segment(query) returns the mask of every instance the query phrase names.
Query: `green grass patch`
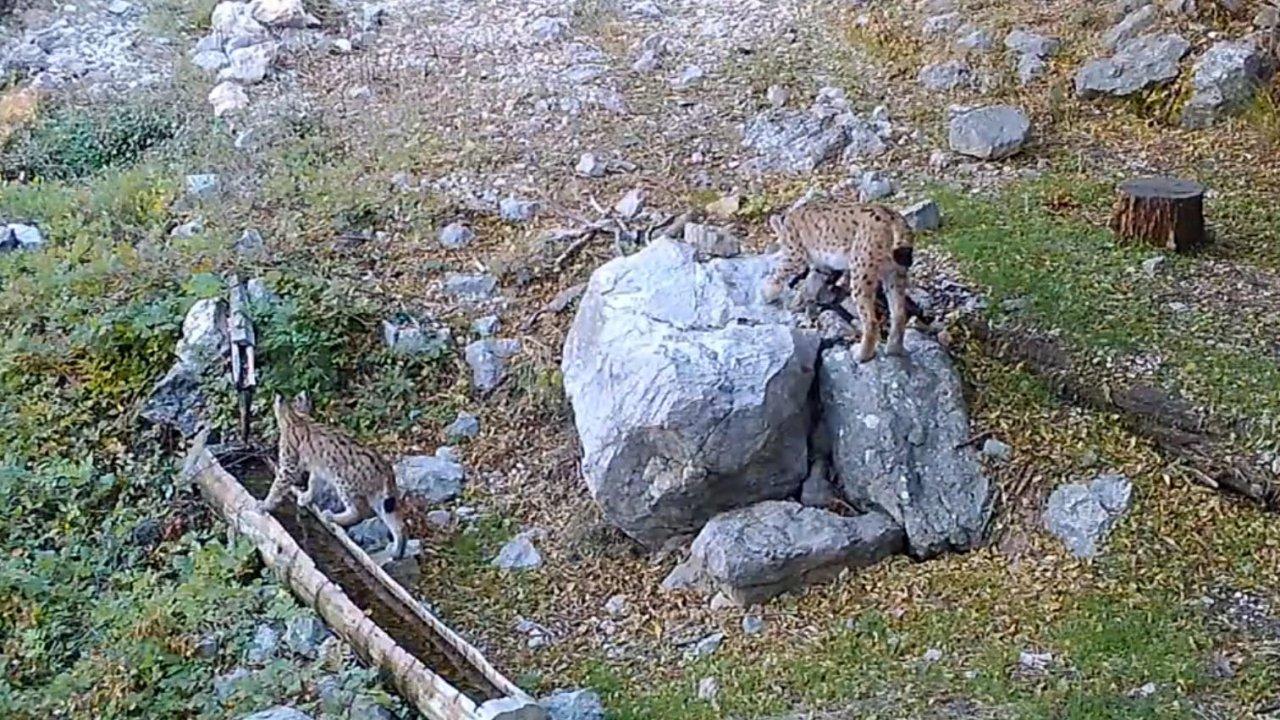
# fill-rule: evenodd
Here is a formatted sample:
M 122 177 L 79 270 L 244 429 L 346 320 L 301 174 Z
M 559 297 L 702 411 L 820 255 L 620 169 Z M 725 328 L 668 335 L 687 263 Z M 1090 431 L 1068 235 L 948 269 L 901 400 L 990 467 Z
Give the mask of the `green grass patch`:
M 170 104 L 156 102 L 113 105 L 109 108 L 66 106 L 58 107 L 39 119 L 34 126 L 21 130 L 10 139 L 0 154 L 0 178 L 7 180 L 62 180 L 80 177 L 111 167 L 126 166 L 137 160 L 145 152 L 173 138 L 180 126 L 180 119 Z

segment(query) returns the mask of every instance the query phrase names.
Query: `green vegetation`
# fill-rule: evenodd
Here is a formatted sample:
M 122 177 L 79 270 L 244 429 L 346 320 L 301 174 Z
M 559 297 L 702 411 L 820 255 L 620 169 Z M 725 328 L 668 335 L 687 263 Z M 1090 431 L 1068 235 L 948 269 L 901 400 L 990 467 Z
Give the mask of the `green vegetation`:
M 0 157 L 0 179 L 33 181 L 77 178 L 113 166 L 125 166 L 136 160 L 147 150 L 172 138 L 180 124 L 171 105 L 157 103 L 153 105 L 129 105 L 107 108 L 66 106 L 55 109 L 36 125 L 10 138 Z

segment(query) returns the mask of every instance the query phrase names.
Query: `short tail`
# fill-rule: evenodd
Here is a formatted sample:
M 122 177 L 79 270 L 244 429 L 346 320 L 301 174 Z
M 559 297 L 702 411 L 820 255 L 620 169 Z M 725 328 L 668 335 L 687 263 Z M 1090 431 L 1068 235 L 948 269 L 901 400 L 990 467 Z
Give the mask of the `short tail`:
M 395 495 L 387 495 L 379 505 L 378 514 L 392 535 L 392 554 L 395 559 L 399 559 L 404 556 L 407 544 L 407 540 L 402 516 L 398 511 L 399 504 Z
M 893 230 L 892 256 L 895 263 L 905 269 L 911 267 L 913 263 L 913 232 L 904 220 L 900 217 L 892 224 Z

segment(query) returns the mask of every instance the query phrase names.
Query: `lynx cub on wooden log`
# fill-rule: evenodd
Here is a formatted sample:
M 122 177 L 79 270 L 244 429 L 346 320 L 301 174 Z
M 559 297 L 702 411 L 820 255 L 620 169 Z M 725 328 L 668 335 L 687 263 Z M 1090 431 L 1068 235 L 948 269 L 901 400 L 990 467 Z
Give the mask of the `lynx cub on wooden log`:
M 288 402 L 277 394 L 274 399 L 274 412 L 280 432 L 277 474 L 267 497 L 262 503 L 264 510 L 273 510 L 281 503 L 288 488 L 304 475 L 309 475 L 307 490 L 296 498 L 300 507 L 313 502 L 319 482 L 327 482 L 337 491 L 345 510 L 335 515 L 325 510 L 324 517 L 345 528 L 376 514 L 391 532 L 393 556 L 398 559 L 403 556 L 406 542 L 395 475 L 391 464 L 376 451 L 362 446 L 344 433 L 311 419 L 311 403 L 305 393 Z
M 781 243 L 782 255 L 778 266 L 765 283 L 762 294 L 766 303 L 776 300 L 786 285 L 812 267 L 827 272 L 845 272 L 843 280 L 856 303 L 862 326 L 862 338 L 856 357 L 860 363 L 874 358 L 880 329 L 876 311 L 876 289 L 882 285 L 889 302 L 890 325 L 887 353 L 898 355 L 903 354 L 903 335 L 907 319 L 906 305 L 907 271 L 913 261 L 913 239 L 911 230 L 901 215 L 883 205 L 842 203 L 827 200 L 812 202 L 787 213 L 785 217 L 774 215 L 769 222 Z

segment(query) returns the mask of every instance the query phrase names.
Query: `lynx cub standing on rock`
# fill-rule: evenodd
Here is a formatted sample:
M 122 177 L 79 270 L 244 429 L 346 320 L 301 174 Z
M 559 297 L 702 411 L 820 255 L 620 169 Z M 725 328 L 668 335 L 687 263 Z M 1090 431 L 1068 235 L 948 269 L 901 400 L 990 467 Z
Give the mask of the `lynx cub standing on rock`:
M 391 464 L 376 451 L 363 447 L 344 433 L 311 419 L 311 403 L 304 393 L 288 403 L 278 394 L 274 399 L 274 411 L 280 434 L 276 479 L 262 505 L 268 512 L 279 506 L 288 487 L 304 474 L 310 474 L 306 491 L 297 498 L 298 506 L 306 506 L 313 501 L 319 482 L 327 482 L 335 489 L 343 503 L 344 510 L 336 516 L 325 509 L 322 516 L 343 527 L 348 527 L 375 514 L 384 522 L 391 533 L 393 557 L 403 557 L 406 542 L 395 475 Z
M 765 302 L 773 302 L 793 279 L 811 267 L 827 272 L 845 272 L 844 280 L 857 305 L 863 331 L 856 357 L 860 363 L 874 359 L 880 329 L 876 311 L 876 290 L 882 284 L 889 303 L 890 323 L 887 353 L 897 355 L 903 354 L 903 336 L 907 319 L 906 303 L 907 273 L 913 258 L 912 232 L 901 215 L 889 208 L 876 204 L 844 204 L 832 201 L 815 201 L 788 212 L 785 217 L 774 215 L 769 223 L 781 242 L 782 254 L 779 265 L 765 283 L 762 294 Z

